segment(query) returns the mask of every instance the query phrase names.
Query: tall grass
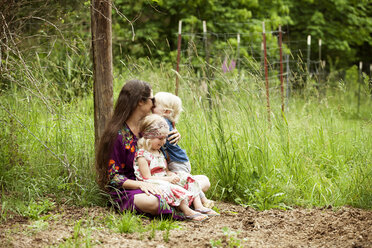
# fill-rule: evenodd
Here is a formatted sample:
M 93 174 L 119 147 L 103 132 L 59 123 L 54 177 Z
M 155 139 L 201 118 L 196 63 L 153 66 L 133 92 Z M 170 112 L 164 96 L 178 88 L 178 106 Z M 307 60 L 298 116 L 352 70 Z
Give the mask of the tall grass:
M 317 94 L 318 90 L 312 86 L 298 95 L 293 94 L 289 102 L 289 110 L 281 112 L 280 97 L 275 88 L 271 90 L 271 122 L 267 122 L 267 115 L 264 82 L 258 77 L 233 74 L 219 74 L 215 71 L 215 79 L 210 82 L 211 100 L 207 99 L 202 80 L 181 79 L 180 97 L 182 98 L 185 110 L 177 127 L 183 138 L 180 144 L 187 152 L 191 161 L 193 174 L 205 174 L 210 178 L 212 186 L 208 193 L 209 197 L 263 209 L 275 207 L 285 208 L 295 205 L 307 206 L 348 205 L 367 208 L 372 207 L 372 114 L 370 109 L 371 99 L 367 94 L 362 95 L 360 112 L 356 113 L 356 95 L 342 88 L 329 89 L 322 95 Z M 95 182 L 94 161 L 94 131 L 92 94 L 88 92 L 85 96 L 75 97 L 70 93 L 67 101 L 48 86 L 43 89 L 44 98 L 15 86 L 1 94 L 0 120 L 2 128 L 0 135 L 0 183 L 2 191 L 2 205 L 14 210 L 20 199 L 25 204 L 36 198 L 51 197 L 55 200 L 80 205 L 105 205 L 104 200 Z M 174 91 L 174 75 L 167 66 L 156 67 L 150 63 L 142 63 L 130 68 L 121 69 L 122 73 L 115 76 L 115 97 L 125 81 L 134 77 L 151 82 L 155 91 Z M 46 77 L 37 72 L 42 68 L 35 68 L 35 78 Z M 193 71 L 184 71 L 184 75 L 193 76 Z
M 367 105 L 371 103 L 370 98 L 365 97 L 361 113 L 356 114 L 355 102 L 356 98 L 346 92 L 332 91 L 326 96 L 320 97 L 316 95 L 294 96 L 290 102 L 290 111 L 281 114 L 278 94 L 272 93 L 273 108 L 270 125 L 267 121 L 263 89 L 257 91 L 249 82 L 255 82 L 252 78 L 240 83 L 241 90 L 233 91 L 226 80 L 226 91 L 214 98 L 213 108 L 186 113 L 179 126 L 194 132 L 195 142 L 188 142 L 186 149 L 190 155 L 194 171 L 207 174 L 217 189 L 214 193 L 214 197 L 229 200 L 263 209 L 274 207 L 283 207 L 293 205 L 320 206 L 329 205 L 338 206 L 347 204 L 360 207 L 370 207 L 372 202 L 372 126 L 371 122 L 372 112 Z M 199 118 L 208 120 L 202 122 Z M 186 106 L 192 106 L 190 102 Z
M 10 194 L 10 197 L 19 197 L 27 201 L 36 198 L 54 195 L 57 201 L 72 201 L 76 204 L 83 205 L 97 204 L 100 200 L 99 191 L 94 179 L 94 133 L 92 100 L 88 97 L 83 100 L 79 99 L 71 102 L 56 102 L 52 111 L 49 111 L 40 99 L 26 94 L 18 89 L 1 96 L 0 118 L 4 128 L 0 135 L 1 144 L 0 149 L 1 157 L 0 183 L 3 190 Z M 7 194 L 3 194 L 2 201 L 6 200 Z

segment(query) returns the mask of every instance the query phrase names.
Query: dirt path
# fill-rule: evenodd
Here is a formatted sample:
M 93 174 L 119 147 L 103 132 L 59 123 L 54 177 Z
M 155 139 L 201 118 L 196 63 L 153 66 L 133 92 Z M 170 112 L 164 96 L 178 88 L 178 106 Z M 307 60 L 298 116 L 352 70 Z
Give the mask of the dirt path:
M 169 241 L 165 242 L 165 231 L 157 231 L 150 239 L 151 235 L 147 233 L 119 234 L 108 228 L 104 220 L 108 214 L 108 210 L 100 207 L 88 208 L 59 207 L 52 216 L 45 221 L 33 221 L 20 217 L 15 217 L 0 225 L 0 247 L 42 247 L 59 246 L 64 247 L 79 246 L 86 247 L 86 243 L 99 247 L 213 247 L 262 247 L 372 247 L 372 211 L 343 207 L 339 210 L 325 209 L 305 209 L 301 208 L 285 211 L 279 210 L 259 211 L 221 202 L 216 204 L 221 212 L 221 217 L 214 217 L 202 223 L 188 222 L 178 222 L 179 228 L 169 231 Z M 78 231 L 76 223 L 80 220 L 82 224 Z M 143 221 L 148 223 L 148 219 Z

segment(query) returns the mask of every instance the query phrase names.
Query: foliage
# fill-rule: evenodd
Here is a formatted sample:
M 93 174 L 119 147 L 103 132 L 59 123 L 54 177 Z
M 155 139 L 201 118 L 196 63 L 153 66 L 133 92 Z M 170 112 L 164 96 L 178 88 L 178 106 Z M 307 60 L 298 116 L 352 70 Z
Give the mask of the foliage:
M 284 208 L 293 205 L 338 206 L 346 204 L 362 207 L 371 207 L 370 196 L 371 154 L 369 96 L 367 91 L 360 91 L 360 105 L 358 114 L 356 83 L 347 90 L 341 84 L 320 93 L 315 86 L 309 85 L 301 95 L 294 92 L 284 115 L 280 112 L 279 93 L 271 92 L 272 102 L 271 126 L 267 121 L 264 84 L 261 79 L 237 75 L 230 77 L 215 73 L 219 86 L 211 90 L 212 101 L 206 100 L 206 92 L 195 82 L 181 81 L 181 96 L 185 110 L 176 128 L 184 135 L 180 145 L 188 152 L 194 174 L 205 174 L 210 178 L 212 186 L 208 193 L 210 197 L 234 202 L 259 209 Z M 55 106 L 50 110 L 41 99 L 15 88 L 1 95 L 0 119 L 5 128 L 0 134 L 1 141 L 0 149 L 2 162 L 0 166 L 0 180 L 3 190 L 17 199 L 22 198 L 26 207 L 30 201 L 52 194 L 56 196 L 56 201 L 73 203 L 79 205 L 106 204 L 95 182 L 93 169 L 94 139 L 92 96 L 77 98 L 68 103 L 54 97 Z M 142 79 L 152 82 L 154 91 L 164 90 L 173 91 L 173 79 L 167 73 L 167 67 L 161 67 L 155 74 L 152 65 L 143 63 L 137 66 L 137 72 L 128 71 L 115 80 L 115 96 L 120 89 L 123 81 L 133 77 L 133 73 L 142 75 Z M 9 197 L 2 211 L 6 214 L 16 209 L 25 214 Z
M 115 0 L 113 32 L 114 34 L 114 57 L 121 59 L 125 56 L 129 55 L 137 57 L 147 57 L 165 62 L 170 62 L 175 61 L 175 54 L 174 52 L 177 48 L 177 41 L 178 21 L 183 20 L 183 33 L 195 33 L 198 37 L 203 31 L 203 20 L 207 20 L 207 28 L 209 43 L 213 43 L 211 46 L 218 49 L 223 53 L 223 49 L 229 47 L 231 43 L 235 43 L 234 47 L 236 48 L 236 33 L 240 33 L 245 34 L 250 33 L 253 35 L 242 35 L 242 42 L 261 42 L 262 34 L 262 20 L 267 20 L 267 30 L 275 30 L 279 24 L 286 24 L 290 21 L 288 8 L 283 1 L 277 1 L 273 4 L 272 2 L 268 1 L 259 5 L 257 1 L 240 1 L 236 2 L 211 0 L 179 2 L 180 1 L 131 1 L 130 5 L 127 1 Z M 234 38 L 229 40 L 225 40 L 214 37 L 214 33 L 235 33 Z M 276 40 L 268 39 L 272 46 L 276 46 Z M 184 44 L 192 42 L 193 38 L 190 40 L 186 37 Z M 247 54 L 246 48 L 242 48 L 241 54 Z M 199 53 L 203 56 L 203 49 L 199 49 Z M 202 47 L 202 43 L 197 45 Z M 125 18 L 122 17 L 125 12 Z
M 8 218 L 9 217 L 8 210 L 8 205 L 7 207 L 8 202 L 3 199 L 2 200 L 1 204 L 0 219 L 0 223 L 4 221 L 5 222 Z
M 141 217 L 137 215 L 135 215 L 131 212 L 127 211 L 124 211 L 118 218 L 115 214 L 111 214 L 108 218 L 108 226 L 116 231 L 116 232 L 121 233 L 132 233 L 136 231 L 141 230 L 143 229 Z
M 334 0 L 326 1 L 310 0 L 303 0 L 301 1 L 290 1 L 290 15 L 293 22 L 289 28 L 292 40 L 305 40 L 308 34 L 312 36 L 316 43 L 318 39 L 322 39 L 322 53 L 328 55 L 328 63 L 338 63 L 337 68 L 343 68 L 348 67 L 352 64 L 361 61 L 369 62 L 371 57 L 372 35 L 372 7 L 369 1 L 354 1 L 350 0 L 346 1 Z M 312 45 L 313 53 L 313 57 L 317 57 L 318 50 L 317 45 Z
M 23 210 L 20 210 L 23 212 L 23 216 L 30 218 L 34 220 L 39 220 L 41 217 L 43 215 L 54 209 L 54 203 L 50 201 L 47 199 L 42 201 L 36 202 L 32 199 L 29 203 L 27 207 Z
M 88 228 L 83 228 L 82 224 L 82 220 L 80 220 L 74 225 L 73 232 L 73 233 L 71 237 L 65 240 L 65 242 L 59 244 L 58 247 L 62 247 L 60 248 L 67 247 L 88 247 L 86 248 L 93 247 L 100 243 L 95 240 L 94 241 L 91 237 L 91 229 L 88 224 Z
M 213 239 L 210 240 L 210 244 L 212 247 L 213 248 L 222 247 L 226 247 L 237 248 L 242 247 L 241 244 L 242 239 L 241 241 L 237 236 L 239 235 L 239 232 L 236 232 L 232 231 L 227 227 L 223 227 L 222 230 L 224 235 L 222 239 L 215 240 Z M 244 237 L 243 241 L 247 240 Z
M 37 233 L 41 231 L 47 230 L 49 226 L 49 223 L 44 220 L 45 219 L 42 219 L 34 221 L 31 225 L 28 226 L 28 230 L 32 233 Z
M 28 96 L 16 91 L 7 96 L 2 96 L 0 111 L 0 119 L 5 128 L 0 134 L 1 143 L 0 148 L 2 162 L 0 166 L 0 185 L 8 192 L 16 192 L 15 196 L 22 192 L 22 200 L 29 201 L 50 194 L 57 195 L 57 201 L 65 201 L 72 198 L 76 198 L 76 204 L 89 205 L 99 199 L 100 192 L 94 180 L 92 140 L 94 140 L 93 129 L 91 100 L 88 100 L 87 104 L 77 104 L 81 110 L 75 108 L 77 102 L 67 103 L 60 102 L 50 111 L 41 99 Z M 74 111 L 82 111 L 86 116 L 81 115 Z M 26 99 L 20 102 L 16 99 Z M 24 108 L 21 115 L 20 108 Z M 58 98 L 53 100 L 57 102 Z
M 182 1 L 131 1 L 115 0 L 113 4 L 113 54 L 119 69 L 120 61 L 128 61 L 131 56 L 137 59 L 148 59 L 169 63 L 173 63 L 176 59 L 178 20 L 183 20 L 183 38 L 182 49 L 189 54 L 183 57 L 194 60 L 193 64 L 198 66 L 199 60 L 190 55 L 195 44 L 198 53 L 195 57 L 205 58 L 202 20 L 207 21 L 207 34 L 210 53 L 214 53 L 209 62 L 216 65 L 218 60 L 226 56 L 237 57 L 237 33 L 241 33 L 241 43 L 246 45 L 240 47 L 240 57 L 259 57 L 261 53 L 262 29 L 262 20 L 266 23 L 268 47 L 273 48 L 268 51 L 269 56 L 277 56 L 277 41 L 275 32 L 281 24 L 284 31 L 285 49 L 294 53 L 299 49 L 306 51 L 306 37 L 310 34 L 314 40 L 323 39 L 322 54 L 328 65 L 335 69 L 347 68 L 359 61 L 369 62 L 372 40 L 372 8 L 368 1 L 341 1 L 337 0 L 327 1 L 304 0 L 300 1 L 259 1 L 255 0 L 243 1 L 218 1 L 214 0 Z M 80 76 L 87 87 L 91 86 L 91 73 L 87 68 L 91 67 L 89 60 L 89 39 L 90 35 L 89 22 L 90 10 L 89 1 L 79 3 L 75 1 L 51 2 L 30 1 L 26 4 L 5 0 L 0 11 L 4 16 L 1 20 L 1 26 L 7 27 L 0 33 L 1 51 L 1 65 L 0 88 L 6 88 L 10 83 L 19 81 L 19 78 L 7 76 L 8 66 L 17 66 L 17 62 L 11 63 L 12 56 L 19 57 L 19 52 L 27 59 L 40 57 L 47 62 L 44 68 L 52 68 L 54 73 L 60 74 L 59 82 L 60 92 L 67 91 L 67 100 L 71 99 L 71 94 L 80 96 L 79 89 L 85 87 L 74 83 L 70 76 Z M 318 46 L 312 45 L 311 58 L 318 58 Z M 35 57 L 35 48 L 48 48 L 44 54 L 37 52 Z M 77 54 L 85 54 L 78 59 L 68 50 L 71 49 Z M 52 59 L 51 54 L 60 54 Z M 47 77 L 44 81 L 52 80 Z M 221 38 L 218 34 L 224 34 Z
M 163 232 L 163 238 L 164 242 L 169 242 L 169 236 L 170 230 L 179 228 L 179 226 L 174 220 L 170 219 L 163 219 L 157 220 L 159 219 L 153 219 L 155 220 L 151 220 L 151 221 L 147 229 L 148 229 L 150 233 L 149 235 L 149 239 L 151 239 L 155 238 L 155 234 L 156 230 L 164 231 Z
M 43 72 L 45 81 L 51 86 L 51 89 L 56 96 L 65 101 L 71 101 L 77 97 L 87 96 L 90 91 L 91 93 L 93 86 L 93 77 L 91 68 L 92 66 L 91 60 L 89 54 L 89 50 L 86 46 L 86 43 L 78 37 L 70 41 L 74 43 L 74 50 L 70 49 L 64 45 L 55 49 L 59 52 L 55 54 L 55 58 L 46 59 L 38 58 L 38 60 L 42 68 L 47 68 L 49 69 Z
M 1 8 L 0 11 L 2 17 L 0 20 L 1 27 L 5 27 L 8 32 L 0 32 L 0 40 L 6 39 L 7 33 L 13 33 L 21 35 L 33 35 L 36 33 L 44 34 L 40 30 L 44 29 L 54 30 L 56 26 L 51 24 L 62 21 L 64 16 L 68 13 L 79 7 L 79 5 L 76 1 L 70 0 L 51 2 L 45 2 L 34 0 L 32 0 L 25 2 L 10 0 L 1 0 L 0 3 Z
M 89 16 L 89 9 L 70 1 L 65 1 L 64 7 L 59 7 L 60 3 L 48 2 L 42 5 L 40 1 L 30 1 L 29 4 L 13 3 L 6 7 L 9 11 L 19 11 L 9 20 L 5 17 L 1 20 L 6 28 L 0 34 L 0 91 L 9 90 L 12 86 L 17 85 L 29 91 L 34 92 L 36 96 L 44 99 L 44 103 L 48 105 L 46 97 L 42 95 L 42 89 L 48 88 L 50 94 L 54 94 L 66 101 L 71 101 L 74 97 L 79 97 L 91 91 L 92 83 L 91 63 L 89 53 L 90 36 L 88 23 L 86 20 Z M 33 9 L 33 15 L 29 15 L 30 9 Z
M 135 213 L 129 211 L 125 211 L 118 216 L 114 213 L 108 216 L 106 222 L 108 227 L 114 230 L 119 233 L 132 233 L 136 232 L 140 233 L 141 237 L 146 232 L 148 232 L 148 239 L 153 239 L 157 230 L 163 231 L 163 240 L 168 243 L 169 239 L 169 234 L 171 229 L 179 228 L 178 224 L 174 220 L 170 219 L 155 219 L 151 220 L 150 224 L 146 226 L 144 225 L 142 220 L 143 216 L 136 215 Z
M 266 30 L 275 32 L 281 24 L 285 32 L 284 41 L 294 51 L 298 49 L 306 50 L 306 35 L 312 35 L 313 42 L 322 39 L 322 49 L 323 59 L 328 60 L 327 64 L 336 64 L 336 68 L 345 68 L 359 61 L 369 61 L 371 48 L 372 18 L 371 20 L 372 8 L 367 1 L 305 1 L 222 1 L 210 0 L 181 2 L 177 1 L 128 1 L 116 0 L 113 17 L 114 21 L 113 29 L 114 37 L 114 56 L 119 60 L 129 55 L 137 58 L 144 57 L 149 57 L 153 60 L 159 60 L 165 62 L 175 62 L 177 43 L 178 20 L 183 20 L 183 49 L 190 49 L 190 45 L 194 42 L 199 46 L 198 53 L 204 57 L 203 41 L 197 39 L 202 35 L 203 29 L 202 20 L 207 21 L 208 40 L 214 51 L 220 51 L 220 57 L 231 44 L 236 51 L 236 34 L 241 33 L 242 44 L 257 44 L 254 53 L 259 55 L 262 38 L 262 21 L 266 21 Z M 277 49 L 275 34 L 267 37 L 268 46 Z M 318 47 L 313 44 L 311 58 L 318 58 Z M 240 54 L 246 56 L 252 52 L 242 46 Z M 226 35 L 224 37 L 217 37 L 218 32 Z
M 185 111 L 177 127 L 183 136 L 181 145 L 188 152 L 195 174 L 207 174 L 213 185 L 208 193 L 211 198 L 231 201 L 258 209 L 285 208 L 292 205 L 333 206 L 349 205 L 371 208 L 371 161 L 371 135 L 370 88 L 366 81 L 358 83 L 357 67 L 349 67 L 344 81 L 331 76 L 327 82 L 316 78 L 301 78 L 303 71 L 293 77 L 303 85 L 301 92 L 293 91 L 284 114 L 280 109 L 277 74 L 273 72 L 270 91 L 271 101 L 271 123 L 267 122 L 265 91 L 261 64 L 246 53 L 243 61 L 245 70 L 222 73 L 220 68 L 206 65 L 203 53 L 194 58 L 197 62 L 194 67 L 191 62 L 180 72 L 180 96 L 183 100 Z M 94 160 L 94 131 L 91 63 L 89 57 L 89 6 L 76 4 L 77 8 L 66 13 L 63 8 L 50 20 L 40 20 L 34 26 L 24 25 L 1 33 L 0 119 L 0 185 L 2 191 L 1 218 L 3 222 L 13 211 L 35 219 L 49 210 L 48 203 L 34 201 L 53 194 L 58 202 L 82 205 L 106 205 L 106 199 L 95 183 Z M 151 82 L 155 91 L 174 91 L 174 75 L 169 61 L 174 61 L 176 22 L 180 19 L 185 20 L 184 32 L 201 33 L 202 20 L 206 19 L 209 32 L 250 32 L 243 38 L 247 42 L 260 42 L 262 29 L 261 20 L 267 20 L 267 30 L 275 30 L 280 23 L 286 23 L 290 28 L 304 25 L 298 16 L 307 16 L 311 13 L 298 4 L 315 9 L 333 4 L 329 16 L 344 10 L 347 17 L 353 13 L 359 17 L 350 28 L 360 23 L 363 35 L 371 31 L 365 25 L 371 18 L 363 15 L 371 10 L 364 0 L 354 3 L 330 1 L 323 3 L 312 1 L 289 2 L 277 1 L 271 6 L 271 1 L 191 1 L 179 3 L 175 1 L 137 1 L 131 6 L 117 0 L 114 7 L 115 12 L 113 22 L 116 62 L 114 83 L 116 96 L 124 81 L 134 77 Z M 370 37 L 355 35 L 355 41 L 350 42 L 351 32 L 347 27 L 338 34 L 322 21 L 322 11 L 318 9 L 313 18 L 302 18 L 312 21 L 311 30 L 313 35 L 328 35 L 345 39 L 343 46 L 333 43 L 332 51 L 350 51 L 346 57 L 354 60 L 357 53 L 353 52 L 361 44 L 369 43 Z M 214 45 L 233 58 L 237 39 L 229 37 L 228 41 L 215 39 Z M 130 26 L 121 13 L 135 23 L 135 41 L 131 42 Z M 131 231 L 124 219 L 112 220 L 123 231 Z M 21 4 L 16 9 L 25 7 L 14 17 L 22 19 L 31 8 Z M 275 48 L 276 36 L 268 36 L 268 41 Z M 221 62 L 221 55 L 211 58 L 211 64 Z M 206 71 L 212 72 L 213 78 L 206 78 Z M 301 32 L 290 29 L 291 36 Z M 25 36 L 13 33 L 21 29 Z M 236 15 L 235 9 L 242 9 Z M 171 226 L 168 222 L 164 230 Z M 337 69 L 334 61 L 334 74 Z M 153 230 L 159 227 L 154 223 Z M 164 240 L 168 238 L 165 231 Z

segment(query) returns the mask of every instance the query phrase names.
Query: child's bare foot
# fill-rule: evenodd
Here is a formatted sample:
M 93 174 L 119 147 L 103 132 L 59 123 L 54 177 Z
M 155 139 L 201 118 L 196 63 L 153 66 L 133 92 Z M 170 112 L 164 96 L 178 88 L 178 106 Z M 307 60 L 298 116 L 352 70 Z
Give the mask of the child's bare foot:
M 207 208 L 212 208 L 214 205 L 214 201 L 210 200 L 205 197 L 201 200 L 203 205 L 203 206 Z

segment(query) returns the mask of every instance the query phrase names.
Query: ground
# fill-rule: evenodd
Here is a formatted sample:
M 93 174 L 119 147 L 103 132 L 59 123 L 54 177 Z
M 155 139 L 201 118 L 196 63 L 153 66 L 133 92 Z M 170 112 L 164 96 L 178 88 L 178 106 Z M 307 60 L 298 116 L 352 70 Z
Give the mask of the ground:
M 177 222 L 178 227 L 169 231 L 169 237 L 165 231 L 158 230 L 154 233 L 125 233 L 121 234 L 108 227 L 103 220 L 110 214 L 109 209 L 100 207 L 82 208 L 67 206 L 57 206 L 53 213 L 43 220 L 32 220 L 19 216 L 14 216 L 0 223 L 0 247 L 90 247 L 86 245 L 98 247 L 210 247 L 360 247 L 372 247 L 372 211 L 348 207 L 343 207 L 336 209 L 329 208 L 315 209 L 294 208 L 290 210 L 281 210 L 275 209 L 264 211 L 258 211 L 251 208 L 246 208 L 228 203 L 217 202 L 216 205 L 222 216 L 210 218 L 206 221 L 199 223 L 187 221 Z M 149 224 L 150 220 L 144 219 L 142 223 Z

